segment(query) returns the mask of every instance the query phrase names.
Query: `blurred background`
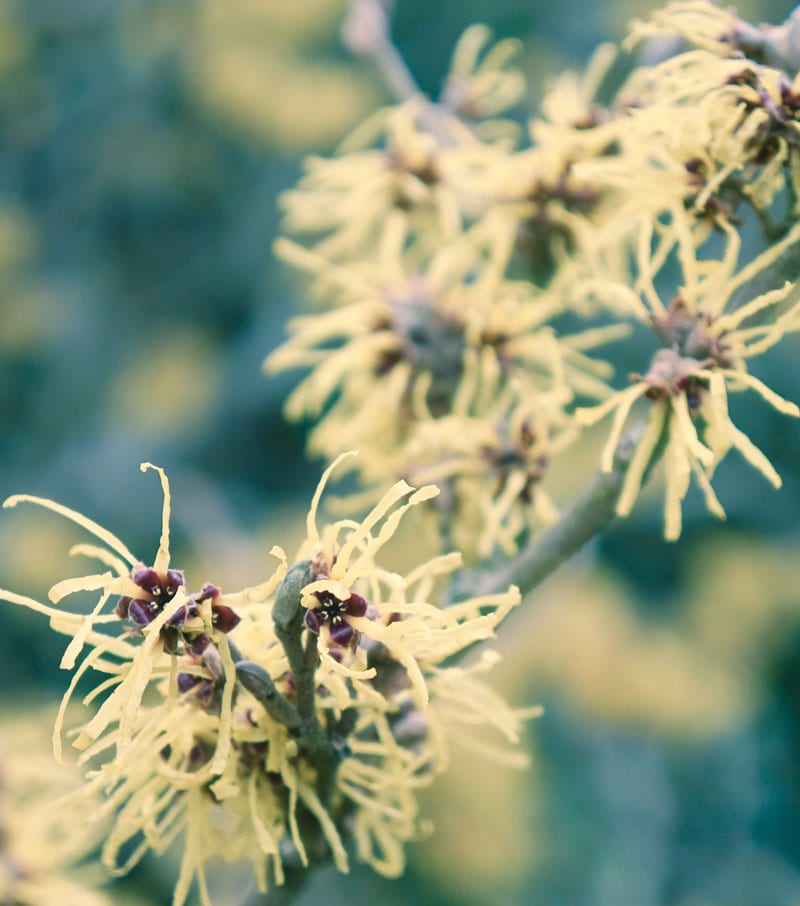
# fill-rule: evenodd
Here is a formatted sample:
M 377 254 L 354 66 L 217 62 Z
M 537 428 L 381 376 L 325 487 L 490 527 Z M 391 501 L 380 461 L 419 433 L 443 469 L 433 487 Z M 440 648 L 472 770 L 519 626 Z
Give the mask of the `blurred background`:
M 109 528 L 146 560 L 156 550 L 160 515 L 159 482 L 137 468 L 146 459 L 166 467 L 173 487 L 174 562 L 202 581 L 236 589 L 263 578 L 272 543 L 293 550 L 320 467 L 303 456 L 304 427 L 284 423 L 280 406 L 297 375 L 264 378 L 260 361 L 282 340 L 286 318 L 304 309 L 303 288 L 269 252 L 280 222 L 276 198 L 298 178 L 305 153 L 329 153 L 350 128 L 388 98 L 377 75 L 342 51 L 337 36 L 344 0 L 0 0 L 0 496 L 24 491 L 57 499 Z M 784 906 L 800 903 L 800 475 L 800 430 L 764 407 L 734 409 L 735 420 L 756 439 L 785 478 L 779 495 L 739 461 L 725 462 L 715 486 L 730 518 L 720 525 L 690 496 L 682 541 L 665 544 L 657 489 L 522 607 L 498 643 L 506 658 L 494 681 L 515 704 L 544 703 L 546 715 L 529 726 L 533 768 L 526 775 L 478 763 L 465 751 L 426 801 L 438 831 L 411 849 L 411 868 L 401 881 L 385 882 L 359 867 L 349 879 L 320 872 L 300 902 L 456 905 L 505 904 L 544 906 Z M 396 0 L 395 39 L 425 91 L 437 91 L 457 35 L 476 20 L 525 43 L 521 63 L 531 86 L 526 113 L 533 113 L 549 73 L 582 65 L 598 42 L 622 38 L 628 20 L 655 7 L 639 0 L 592 4 L 579 0 Z M 11 718 L 41 706 L 37 720 L 49 722 L 68 678 L 56 669 L 63 644 L 36 615 L 4 605 L 0 655 L 4 742 L 13 743 Z M 51 514 L 21 508 L 0 518 L 0 586 L 42 598 L 51 583 L 75 570 L 63 554 L 80 534 Z M 798 399 L 800 341 L 792 339 L 760 364 L 759 375 L 784 395 Z M 148 860 L 118 889 L 138 891 L 155 906 L 169 903 L 170 872 Z M 748 2 L 738 12 L 755 21 L 781 22 L 792 9 L 788 2 Z M 567 488 L 592 470 L 589 456 L 569 459 Z

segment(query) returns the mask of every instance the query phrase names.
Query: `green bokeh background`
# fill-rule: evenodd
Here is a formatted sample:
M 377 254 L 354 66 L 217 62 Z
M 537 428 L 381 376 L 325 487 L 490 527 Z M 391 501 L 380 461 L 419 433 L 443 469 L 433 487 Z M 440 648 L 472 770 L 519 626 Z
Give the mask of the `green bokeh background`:
M 175 560 L 201 581 L 237 588 L 262 579 L 272 543 L 293 549 L 320 466 L 303 457 L 304 427 L 285 424 L 280 406 L 297 375 L 263 378 L 260 361 L 282 340 L 286 318 L 305 307 L 302 287 L 269 252 L 279 229 L 278 195 L 298 178 L 304 153 L 329 153 L 343 134 L 386 97 L 375 73 L 344 55 L 336 39 L 342 0 L 0 0 L 0 495 L 27 492 L 56 498 L 108 527 L 145 558 L 158 542 L 159 483 L 137 469 L 144 459 L 165 466 L 172 481 Z M 647 494 L 630 520 L 615 525 L 529 602 L 498 644 L 507 657 L 496 681 L 517 705 L 543 702 L 547 713 L 529 728 L 532 770 L 522 775 L 460 757 L 425 806 L 438 825 L 436 836 L 413 847 L 407 877 L 389 883 L 358 867 L 349 878 L 317 874 L 302 901 L 359 904 L 589 906 L 789 906 L 800 902 L 800 543 L 798 532 L 800 429 L 762 407 L 743 404 L 734 415 L 775 462 L 786 484 L 778 495 L 739 462 L 725 463 L 716 486 L 730 518 L 721 526 L 690 496 L 683 540 L 670 546 L 662 540 L 657 492 Z M 627 20 L 652 10 L 654 3 L 514 0 L 396 0 L 395 39 L 424 89 L 437 91 L 457 35 L 476 20 L 522 40 L 532 113 L 549 73 L 582 65 L 598 42 L 622 38 Z M 56 670 L 62 646 L 39 618 L 1 604 L 0 680 L 6 712 L 43 703 L 50 712 L 67 679 Z M 0 518 L 0 585 L 41 597 L 52 582 L 70 572 L 63 553 L 79 535 L 47 514 L 19 510 Z M 757 372 L 782 394 L 798 400 L 798 341 L 790 338 Z M 124 883 L 158 906 L 169 903 L 169 871 L 148 860 Z M 781 22 L 789 3 L 739 3 L 751 20 Z M 587 458 L 575 457 L 566 464 L 576 486 L 591 467 Z M 218 883 L 242 888 L 239 873 Z

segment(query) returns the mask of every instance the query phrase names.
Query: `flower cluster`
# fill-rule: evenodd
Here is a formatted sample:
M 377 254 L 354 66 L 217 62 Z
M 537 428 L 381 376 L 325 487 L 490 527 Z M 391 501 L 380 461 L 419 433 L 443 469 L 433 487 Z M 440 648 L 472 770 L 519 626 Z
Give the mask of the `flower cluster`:
M 509 196 L 505 178 L 514 154 L 508 144 L 493 143 L 468 130 L 444 101 L 438 107 L 419 100 L 386 114 L 392 122 L 415 123 L 437 152 L 437 166 L 427 165 L 428 180 L 446 201 L 396 205 L 396 189 L 376 192 L 364 175 L 371 169 L 357 152 L 329 161 L 312 161 L 310 174 L 285 200 L 289 230 L 326 234 L 309 248 L 284 238 L 275 246 L 278 253 L 314 278 L 311 292 L 325 302 L 327 311 L 297 318 L 289 325 L 293 337 L 266 360 L 268 371 L 311 366 L 311 371 L 286 402 L 288 417 L 315 419 L 309 448 L 327 460 L 351 446 L 363 453 L 355 467 L 364 486 L 379 485 L 398 473 L 412 480 L 423 462 L 434 466 L 442 476 L 463 451 L 445 442 L 458 436 L 437 423 L 458 415 L 471 419 L 474 435 L 494 433 L 512 392 L 536 399 L 538 444 L 546 446 L 561 430 L 565 408 L 577 393 L 597 400 L 605 394 L 609 368 L 586 354 L 602 343 L 622 334 L 618 326 L 558 336 L 550 323 L 568 310 L 561 292 L 510 275 L 524 223 L 537 216 L 529 210 L 529 199 Z M 515 546 L 527 517 L 519 517 L 532 497 L 520 486 L 517 498 L 499 505 L 489 488 L 504 486 L 505 461 L 499 456 L 483 505 L 513 514 L 482 547 Z M 397 152 L 391 132 L 383 146 L 364 153 L 385 178 L 397 179 Z M 440 438 L 436 463 L 426 439 L 434 433 Z M 450 487 L 446 499 L 466 508 L 469 503 Z M 445 142 L 440 134 L 444 122 L 460 124 Z M 326 180 L 340 173 L 335 199 Z M 458 161 L 466 173 L 462 185 L 453 175 Z M 325 213 L 342 216 L 347 232 Z M 369 191 L 370 205 L 360 202 L 360 193 Z M 470 521 L 463 511 L 458 521 Z
M 795 88 L 782 53 L 792 22 L 778 28 L 753 28 L 730 12 L 704 2 L 676 2 L 646 23 L 634 23 L 630 44 L 652 36 L 675 35 L 689 46 L 660 63 L 636 70 L 618 95 L 628 106 L 625 116 L 628 143 L 617 161 L 584 162 L 579 170 L 594 179 L 601 175 L 620 188 L 637 188 L 650 208 L 631 218 L 630 248 L 634 265 L 628 281 L 582 277 L 572 287 L 577 296 L 638 319 L 651 328 L 659 347 L 642 374 L 631 375 L 632 384 L 595 407 L 576 411 L 577 422 L 587 426 L 613 411 L 615 421 L 603 454 L 603 468 L 610 470 L 621 433 L 638 399 L 650 402 L 617 508 L 619 515 L 629 514 L 650 461 L 663 449 L 666 480 L 665 517 L 667 539 L 681 533 L 681 503 L 694 475 L 713 514 L 725 517 L 711 484 L 715 468 L 731 449 L 736 449 L 777 488 L 782 481 L 762 452 L 729 418 L 728 394 L 750 388 L 781 413 L 797 418 L 800 408 L 773 391 L 749 371 L 748 362 L 800 327 L 800 304 L 795 284 L 781 281 L 780 275 L 795 276 L 800 232 L 795 222 L 799 173 Z M 743 264 L 741 227 L 749 210 L 769 244 Z
M 492 634 L 521 598 L 511 579 L 529 589 L 612 517 L 629 514 L 653 465 L 664 463 L 666 538 L 680 536 L 683 500 L 694 478 L 713 514 L 725 516 L 712 484 L 717 467 L 733 449 L 777 488 L 782 481 L 767 457 L 729 416 L 732 395 L 748 389 L 781 414 L 799 417 L 800 409 L 750 372 L 751 362 L 800 328 L 800 293 L 793 279 L 800 260 L 800 88 L 797 15 L 778 28 L 756 28 L 703 0 L 681 0 L 632 27 L 628 48 L 646 46 L 648 58 L 611 91 L 612 48 L 600 48 L 583 75 L 566 74 L 552 84 L 526 134 L 503 116 L 525 89 L 509 40 L 487 49 L 487 29 L 475 26 L 461 38 L 439 99 L 424 98 L 398 63 L 381 3 L 355 0 L 345 29 L 350 47 L 385 63 L 399 103 L 372 116 L 330 159 L 312 158 L 298 186 L 283 198 L 286 232 L 275 250 L 307 276 L 322 311 L 293 320 L 289 339 L 266 359 L 267 370 L 309 369 L 286 403 L 289 417 L 311 417 L 310 450 L 330 463 L 308 509 L 305 540 L 294 558 L 274 546 L 275 569 L 260 585 L 231 593 L 206 580 L 195 585 L 170 562 L 170 485 L 159 467 L 163 498 L 160 541 L 153 559 L 140 560 L 114 535 L 81 514 L 44 498 L 16 495 L 4 504 L 34 503 L 77 523 L 95 539 L 72 551 L 101 563 L 101 571 L 56 583 L 46 603 L 4 591 L 1 598 L 45 615 L 55 630 L 70 637 L 60 665 L 75 671 L 57 715 L 52 744 L 60 760 L 68 704 L 90 671 L 101 680 L 83 699 L 96 710 L 71 733 L 87 778 L 84 792 L 105 832 L 102 859 L 112 873 L 125 873 L 146 854 L 183 844 L 173 906 L 184 905 L 195 882 L 202 904 L 210 904 L 206 869 L 211 858 L 251 863 L 260 891 L 315 862 L 330 861 L 345 872 L 353 855 L 389 877 L 402 872 L 405 844 L 426 832 L 416 793 L 448 766 L 451 744 L 468 741 L 471 726 L 488 727 L 500 739 L 490 752 L 505 762 L 525 762 L 514 749 L 527 711 L 511 709 L 482 682 L 497 656 L 486 650 L 470 661 L 459 658 Z M 538 546 L 533 536 L 560 516 L 548 468 L 583 432 L 608 416 L 612 418 L 599 476 Z M 402 575 L 385 566 L 386 547 L 402 521 L 415 512 L 435 526 L 437 555 Z M 320 524 L 320 500 L 334 469 L 355 474 L 359 487 L 348 503 L 364 517 Z M 636 371 L 622 387 L 597 348 L 630 337 Z M 57 607 L 67 595 L 100 593 L 89 614 Z M 456 581 L 461 554 L 480 564 Z M 742 236 L 758 233 L 751 253 Z
M 780 481 L 764 457 L 727 417 L 727 393 L 750 386 L 784 414 L 797 415 L 797 407 L 775 395 L 744 364 L 798 327 L 792 286 L 774 277 L 781 268 L 789 275 L 800 232 L 793 226 L 800 178 L 798 96 L 789 23 L 777 28 L 756 28 L 705 1 L 674 2 L 648 22 L 633 23 L 628 48 L 659 35 L 682 40 L 662 61 L 636 67 L 605 106 L 594 100 L 616 54 L 601 47 L 582 78 L 568 73 L 554 83 L 529 127 L 530 145 L 494 123 L 497 105 L 471 106 L 492 114 L 476 128 L 452 99 L 459 93 L 447 88 L 436 102 L 418 95 L 389 110 L 342 147 L 339 157 L 309 162 L 309 174 L 284 198 L 287 231 L 308 241 L 279 240 L 277 252 L 313 277 L 312 293 L 327 309 L 291 322 L 292 337 L 266 360 L 268 369 L 312 368 L 286 404 L 289 417 L 315 419 L 309 449 L 329 459 L 352 445 L 362 451 L 356 474 L 366 488 L 397 475 L 441 482 L 440 525 L 465 525 L 482 557 L 497 549 L 511 554 L 553 508 L 544 492 L 549 461 L 584 426 L 617 411 L 602 467 L 609 470 L 629 412 L 638 399 L 652 403 L 617 512 L 628 514 L 650 462 L 665 450 L 667 537 L 681 533 L 680 505 L 693 473 L 714 513 L 723 514 L 710 484 L 715 465 L 735 447 L 776 486 Z M 641 376 L 621 393 L 610 392 L 611 369 L 592 355 L 598 345 L 624 337 L 635 320 L 651 327 L 660 351 L 642 356 Z M 467 84 L 484 32 L 467 32 L 455 54 L 456 82 Z M 750 219 L 761 228 L 767 248 L 742 263 L 741 223 Z M 481 63 L 484 80 L 492 59 L 503 62 L 496 79 L 508 77 L 506 44 Z M 509 482 L 509 462 L 525 463 Z
M 53 742 L 60 758 L 64 711 L 81 677 L 91 670 L 103 678 L 83 701 L 100 702 L 93 717 L 73 732 L 81 763 L 89 768 L 86 796 L 105 798 L 95 815 L 112 823 L 103 848 L 103 862 L 113 874 L 127 871 L 149 850 L 161 854 L 180 836 L 184 850 L 173 903 L 183 904 L 196 877 L 202 902 L 209 903 L 205 863 L 215 857 L 251 861 L 261 889 L 283 882 L 285 868 L 329 857 L 346 872 L 349 848 L 380 872 L 396 876 L 404 867 L 404 844 L 423 832 L 415 792 L 446 767 L 450 742 L 467 736 L 470 725 L 489 724 L 507 744 L 516 743 L 525 712 L 512 710 L 479 680 L 495 659 L 489 652 L 471 666 L 447 666 L 448 659 L 489 636 L 519 600 L 518 590 L 466 600 L 442 609 L 434 604 L 436 586 L 459 566 L 458 555 L 440 555 L 402 576 L 382 568 L 376 558 L 407 511 L 435 495 L 437 489 L 396 483 L 360 524 L 347 519 L 318 529 L 317 511 L 330 468 L 320 483 L 307 518 L 307 538 L 293 567 L 280 548 L 272 548 L 278 567 L 262 585 L 230 595 L 207 583 L 196 594 L 188 591 L 183 573 L 169 566 L 169 483 L 159 468 L 164 494 L 161 541 L 153 566 L 144 566 L 116 537 L 83 516 L 49 500 L 20 496 L 6 503 L 34 502 L 73 520 L 103 543 L 78 547 L 109 567 L 108 571 L 61 582 L 49 592 L 53 602 L 76 591 L 100 590 L 98 605 L 86 617 L 4 591 L 5 599 L 48 615 L 54 629 L 73 637 L 61 664 L 71 668 L 87 646 L 59 710 Z M 126 627 L 121 637 L 107 629 L 122 618 Z M 110 614 L 102 608 L 118 595 Z

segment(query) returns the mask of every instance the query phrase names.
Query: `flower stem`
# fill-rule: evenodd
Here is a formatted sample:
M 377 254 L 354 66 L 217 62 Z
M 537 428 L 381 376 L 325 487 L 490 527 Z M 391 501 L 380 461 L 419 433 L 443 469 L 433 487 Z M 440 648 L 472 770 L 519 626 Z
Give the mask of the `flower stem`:
M 391 36 L 389 17 L 384 3 L 379 0 L 351 0 L 349 12 L 342 26 L 342 38 L 345 45 L 352 53 L 370 61 L 380 74 L 393 98 L 401 105 L 417 97 L 421 103 L 417 114 L 420 125 L 426 130 L 444 147 L 452 146 L 454 140 L 446 125 L 443 106 L 425 99 L 421 88 Z
M 277 636 L 285 651 L 294 680 L 296 691 L 296 710 L 300 721 L 296 730 L 299 744 L 307 758 L 318 770 L 317 791 L 323 803 L 328 801 L 333 788 L 339 757 L 332 741 L 319 722 L 315 703 L 316 693 L 315 675 L 318 662 L 317 636 L 309 631 L 304 633 L 303 610 L 300 603 L 302 588 L 311 581 L 310 560 L 298 562 L 290 568 L 278 591 L 272 614 Z
M 513 584 L 519 587 L 523 595 L 534 589 L 558 567 L 611 521 L 615 514 L 616 503 L 622 484 L 624 472 L 616 470 L 606 473 L 601 472 L 594 476 L 577 499 L 558 521 L 521 551 L 514 559 L 493 572 L 480 574 L 476 581 L 470 582 L 471 594 L 478 596 L 498 592 Z
M 392 95 L 402 103 L 420 94 L 421 90 L 405 61 L 391 39 L 388 14 L 380 0 L 352 0 L 349 11 L 342 28 L 342 37 L 345 44 L 351 52 L 370 60 L 380 73 Z

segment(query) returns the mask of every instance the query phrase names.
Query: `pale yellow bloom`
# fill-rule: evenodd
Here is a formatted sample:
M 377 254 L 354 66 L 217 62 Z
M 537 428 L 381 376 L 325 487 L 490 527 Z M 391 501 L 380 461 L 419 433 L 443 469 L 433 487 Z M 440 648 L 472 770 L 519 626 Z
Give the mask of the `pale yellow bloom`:
M 629 44 L 664 35 L 680 36 L 689 47 L 660 63 L 635 70 L 616 101 L 622 118 L 620 155 L 578 162 L 575 175 L 588 181 L 607 180 L 622 200 L 620 211 L 630 228 L 607 239 L 630 248 L 635 264 L 630 279 L 614 280 L 610 268 L 596 267 L 593 276 L 578 276 L 571 289 L 575 299 L 591 297 L 619 315 L 628 312 L 653 327 L 663 347 L 636 384 L 595 408 L 577 411 L 578 421 L 589 425 L 613 410 L 614 424 L 603 454 L 603 468 L 611 469 L 615 450 L 632 410 L 646 396 L 653 401 L 636 445 L 617 509 L 623 516 L 630 511 L 651 458 L 663 444 L 666 477 L 666 533 L 671 539 L 681 534 L 681 503 L 694 476 L 702 489 L 709 509 L 719 517 L 725 514 L 709 483 L 717 465 L 734 447 L 777 488 L 782 481 L 765 456 L 728 416 L 728 394 L 751 388 L 780 412 L 797 417 L 799 407 L 779 396 L 749 372 L 748 362 L 800 327 L 800 311 L 794 286 L 788 283 L 765 293 L 757 282 L 795 249 L 800 231 L 794 223 L 800 178 L 798 154 L 800 96 L 794 75 L 749 58 L 739 50 L 738 41 L 778 41 L 778 29 L 754 29 L 730 11 L 705 2 L 677 2 L 654 14 L 648 23 L 634 23 Z M 760 220 L 770 245 L 752 260 L 740 265 L 742 242 L 735 214 L 747 204 Z M 674 298 L 664 302 L 655 284 L 677 262 L 683 278 Z M 722 253 L 710 254 L 704 246 L 715 232 L 722 237 Z M 786 208 L 783 223 L 771 221 L 781 204 Z
M 402 844 L 421 832 L 415 790 L 430 783 L 436 773 L 446 768 L 453 722 L 491 724 L 507 742 L 516 743 L 523 712 L 513 712 L 481 682 L 465 678 L 491 664 L 491 658 L 472 671 L 441 664 L 468 646 L 488 637 L 520 599 L 516 588 L 504 594 L 466 600 L 442 609 L 429 602 L 435 585 L 459 566 L 460 558 L 455 553 L 435 558 L 402 577 L 379 567 L 374 559 L 408 509 L 430 499 L 437 491 L 429 486 L 415 491 L 404 482 L 398 482 L 359 524 L 344 519 L 318 532 L 315 517 L 321 485 L 308 516 L 308 539 L 300 554 L 312 557 L 312 574 L 317 577 L 303 589 L 302 602 L 312 611 L 331 611 L 335 602 L 346 603 L 354 593 L 367 602 L 364 616 L 344 616 L 355 632 L 356 645 L 342 650 L 326 633 L 318 679 L 331 696 L 321 704 L 337 713 L 347 707 L 355 707 L 359 715 L 353 735 L 347 740 L 354 757 L 343 760 L 337 782 L 341 793 L 356 806 L 354 835 L 358 855 L 384 874 L 399 875 L 404 863 Z M 453 715 L 455 698 L 469 700 L 458 716 Z
M 525 89 L 525 82 L 522 73 L 508 64 L 520 53 L 521 43 L 513 39 L 502 40 L 483 52 L 491 40 L 491 31 L 484 25 L 473 25 L 466 30 L 456 45 L 442 95 L 441 101 L 444 106 L 453 109 L 457 114 L 470 120 L 487 120 L 507 110 L 519 101 Z
M 599 344 L 619 335 L 619 326 L 559 337 L 548 322 L 565 311 L 561 293 L 540 291 L 527 280 L 510 280 L 506 275 L 513 239 L 507 230 L 475 229 L 456 242 L 442 247 L 420 272 L 407 272 L 398 253 L 371 264 L 340 266 L 285 240 L 279 244 L 280 253 L 315 276 L 312 292 L 325 296 L 330 307 L 323 313 L 298 317 L 289 324 L 293 337 L 269 356 L 264 366 L 270 371 L 310 366 L 312 370 L 287 399 L 286 411 L 289 418 L 312 417 L 316 422 L 310 436 L 310 450 L 328 459 L 353 446 L 364 451 L 363 460 L 356 465 L 365 483 L 384 482 L 392 475 L 406 474 L 410 453 L 405 448 L 418 424 L 466 411 L 482 418 L 510 382 L 519 385 L 521 394 L 569 404 L 574 392 L 597 398 L 604 396 L 610 368 L 587 355 Z
M 117 875 L 131 869 L 149 849 L 162 855 L 177 836 L 184 835 L 184 855 L 173 903 L 184 904 L 193 878 L 197 878 L 202 902 L 208 903 L 204 864 L 218 853 L 232 860 L 247 856 L 253 841 L 253 824 L 240 823 L 220 847 L 216 821 L 227 820 L 225 805 L 213 805 L 237 792 L 237 759 L 230 756 L 250 742 L 273 741 L 269 769 L 294 780 L 295 772 L 285 760 L 286 727 L 258 727 L 233 709 L 235 670 L 225 633 L 216 628 L 213 598 L 190 594 L 180 585 L 147 625 L 136 624 L 129 638 L 99 632 L 97 625 L 120 621 L 120 615 L 100 613 L 113 595 L 126 595 L 126 600 L 146 597 L 142 587 L 132 580 L 141 564 L 119 539 L 89 519 L 50 500 L 21 496 L 6 500 L 6 506 L 31 501 L 74 521 L 101 541 L 103 546 L 80 544 L 72 552 L 93 557 L 109 568 L 107 572 L 59 582 L 49 593 L 55 603 L 74 591 L 100 589 L 98 604 L 87 617 L 5 591 L 1 597 L 49 616 L 52 628 L 72 637 L 61 664 L 72 669 L 85 645 L 90 648 L 75 673 L 59 709 L 53 740 L 56 756 L 61 759 L 61 728 L 68 703 L 79 679 L 90 669 L 107 677 L 84 700 L 85 705 L 100 699 L 95 715 L 75 733 L 74 744 L 82 753 L 78 761 L 89 769 L 85 795 L 93 801 L 103 795 L 106 803 L 94 811 L 97 820 L 109 815 L 113 826 L 105 841 L 102 856 L 105 867 Z M 169 488 L 164 473 L 159 469 L 164 495 L 161 539 L 152 570 L 164 575 L 169 568 Z M 263 603 L 285 573 L 285 564 L 264 585 L 224 598 L 237 606 L 256 600 Z M 287 828 L 283 806 L 273 802 L 271 813 L 268 796 L 261 796 L 259 807 L 268 813 L 257 826 L 272 826 L 277 814 L 282 832 Z M 273 851 L 265 850 L 259 861 L 275 860 L 274 877 L 280 879 L 277 842 Z M 122 848 L 142 833 L 142 840 L 120 861 Z M 192 649 L 190 640 L 207 639 L 207 647 Z M 244 707 L 247 693 L 238 696 L 237 708 Z M 182 642 L 171 636 L 179 625 Z M 263 657 L 269 662 L 269 647 Z
M 315 251 L 334 261 L 360 260 L 374 254 L 400 237 L 413 258 L 418 259 L 443 242 L 451 241 L 466 226 L 480 219 L 491 206 L 493 186 L 508 157 L 508 141 L 485 143 L 455 116 L 419 98 L 372 115 L 342 147 L 338 157 L 330 158 L 311 157 L 306 162 L 306 173 L 295 188 L 282 195 L 286 232 L 312 240 Z M 426 115 L 435 116 L 438 126 L 434 132 L 427 126 Z
M 417 423 L 402 456 L 402 472 L 412 483 L 434 482 L 444 491 L 428 505 L 436 517 L 437 534 L 472 559 L 489 557 L 498 548 L 511 556 L 532 531 L 552 522 L 559 514 L 546 489 L 545 480 L 550 461 L 569 445 L 576 435 L 564 410 L 565 400 L 556 394 L 529 394 L 520 384 L 507 384 L 504 389 L 494 388 L 481 399 L 481 385 L 472 387 L 476 397 L 461 392 L 450 415 Z
M 770 349 L 788 332 L 800 330 L 800 307 L 794 283 L 754 295 L 747 294 L 752 282 L 800 241 L 800 226 L 793 227 L 785 237 L 740 268 L 739 263 L 739 237 L 731 228 L 727 232 L 728 244 L 722 259 L 700 257 L 689 224 L 690 214 L 678 208 L 670 225 L 662 228 L 657 236 L 645 229 L 638 247 L 638 279 L 635 291 L 625 287 L 607 289 L 618 300 L 626 299 L 631 312 L 653 328 L 663 346 L 653 357 L 648 372 L 634 376 L 635 383 L 592 409 L 580 409 L 575 413 L 579 423 L 589 426 L 614 411 L 612 429 L 602 455 L 603 470 L 611 471 L 616 449 L 633 407 L 645 397 L 653 400 L 643 432 L 634 439 L 635 447 L 617 507 L 619 515 L 629 514 L 653 454 L 663 442 L 666 483 L 665 517 L 667 538 L 677 538 L 681 530 L 681 504 L 694 474 L 711 512 L 722 518 L 725 514 L 709 483 L 718 464 L 733 447 L 777 488 L 782 481 L 764 454 L 729 418 L 728 394 L 751 388 L 780 413 L 800 417 L 800 407 L 771 390 L 748 370 L 748 360 Z M 672 254 L 682 266 L 683 284 L 668 305 L 663 302 L 655 287 L 654 279 Z M 607 291 L 597 284 L 586 289 L 600 293 Z
M 785 27 L 758 29 L 738 19 L 733 11 L 705 2 L 678 2 L 657 13 L 647 22 L 634 22 L 629 40 L 630 47 L 647 37 L 674 35 L 686 40 L 688 49 L 652 67 L 643 67 L 634 73 L 619 95 L 633 106 L 625 123 L 632 151 L 638 142 L 659 170 L 672 179 L 679 179 L 681 167 L 688 176 L 686 198 L 697 214 L 715 221 L 732 219 L 737 207 L 745 201 L 760 212 L 767 211 L 788 183 L 795 199 L 800 188 L 800 163 L 797 152 L 800 128 L 800 82 L 795 72 L 779 69 L 768 53 L 769 65 L 757 47 L 758 59 L 749 58 L 739 47 L 741 41 L 756 41 L 774 40 L 776 49 L 784 46 L 778 35 Z
M 211 585 L 189 595 L 180 573 L 169 568 L 169 485 L 159 468 L 164 494 L 161 539 L 153 567 L 144 568 L 118 538 L 83 516 L 44 498 L 16 497 L 6 503 L 34 502 L 70 519 L 94 535 L 103 545 L 79 545 L 75 553 L 92 555 L 110 569 L 105 573 L 60 582 L 50 591 L 53 601 L 78 590 L 100 590 L 99 603 L 87 617 L 4 591 L 1 597 L 49 616 L 53 628 L 72 637 L 61 665 L 71 668 L 87 647 L 59 711 L 54 741 L 59 756 L 65 708 L 80 677 L 91 669 L 104 678 L 83 700 L 97 709 L 95 715 L 72 733 L 88 778 L 78 802 L 104 799 L 94 818 L 111 822 L 102 850 L 103 863 L 114 875 L 128 871 L 148 850 L 162 855 L 179 839 L 183 854 L 172 903 L 183 906 L 195 882 L 202 904 L 210 904 L 206 864 L 217 856 L 232 862 L 251 861 L 260 889 L 282 882 L 285 857 L 310 862 L 300 818 L 314 820 L 337 868 L 348 871 L 348 845 L 377 870 L 394 876 L 402 871 L 404 844 L 424 831 L 415 792 L 448 765 L 449 727 L 476 722 L 494 726 L 506 743 L 516 743 L 525 712 L 510 709 L 472 676 L 492 662 L 471 668 L 444 666 L 444 661 L 488 637 L 520 599 L 517 590 L 461 601 L 443 610 L 434 603 L 437 584 L 460 565 L 457 554 L 436 557 L 402 577 L 379 564 L 379 556 L 408 509 L 434 497 L 436 488 L 396 483 L 361 522 L 344 520 L 318 528 L 318 506 L 331 468 L 324 475 L 307 516 L 307 538 L 299 555 L 310 563 L 309 580 L 300 592 L 305 638 L 319 635 L 315 706 L 320 726 L 342 750 L 332 793 L 317 790 L 318 769 L 290 727 L 296 691 L 287 656 L 275 633 L 271 607 L 289 565 L 281 548 L 272 548 L 278 567 L 262 585 L 224 596 Z M 246 662 L 272 685 L 285 710 L 280 713 L 237 680 L 239 665 Z M 132 625 L 126 638 L 100 632 L 98 625 L 119 619 L 125 610 Z M 471 703 L 455 716 L 452 706 L 468 689 Z M 111 596 L 122 595 L 114 615 L 101 613 Z
M 441 243 L 453 240 L 464 228 L 482 218 L 492 206 L 494 188 L 516 142 L 516 129 L 511 123 L 492 118 L 516 102 L 525 86 L 520 72 L 507 66 L 519 46 L 512 40 L 501 41 L 481 55 L 491 35 L 483 25 L 467 29 L 456 49 L 440 103 L 433 103 L 420 95 L 373 114 L 344 141 L 333 158 L 310 157 L 306 162 L 306 173 L 297 186 L 282 197 L 286 232 L 309 239 L 316 252 L 334 261 L 357 261 L 371 256 L 400 239 L 411 261 L 429 254 Z
M 629 47 L 646 38 L 661 37 L 666 34 L 678 36 L 691 43 L 722 56 L 732 55 L 733 48 L 731 40 L 737 20 L 735 10 L 729 7 L 719 6 L 707 0 L 677 0 L 666 5 L 663 9 L 654 11 L 647 21 L 635 20 L 631 23 L 628 43 Z

